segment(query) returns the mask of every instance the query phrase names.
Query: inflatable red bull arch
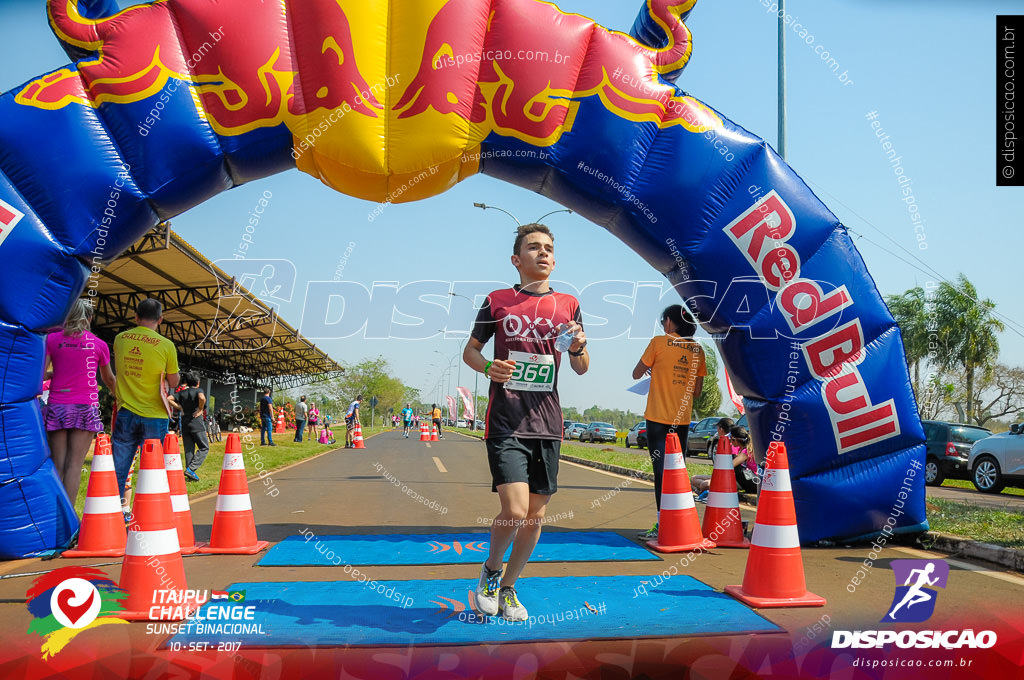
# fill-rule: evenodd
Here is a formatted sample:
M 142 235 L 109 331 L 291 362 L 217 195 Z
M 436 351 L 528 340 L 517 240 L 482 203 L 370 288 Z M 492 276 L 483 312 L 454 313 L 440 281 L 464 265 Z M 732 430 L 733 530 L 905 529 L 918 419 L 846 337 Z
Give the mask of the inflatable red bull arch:
M 90 276 L 157 224 L 235 186 L 297 167 L 339 192 L 374 201 L 410 201 L 430 197 L 481 171 L 556 200 L 613 233 L 669 279 L 717 342 L 737 391 L 745 396 L 756 448 L 781 439 L 788 447 L 801 541 L 846 540 L 926 529 L 923 477 L 907 470 L 924 459 L 923 435 L 907 371 L 901 337 L 845 228 L 769 145 L 674 85 L 691 54 L 691 36 L 683 22 L 697 0 L 647 0 L 628 36 L 536 0 L 420 0 L 403 3 L 369 3 L 362 0 L 160 0 L 119 11 L 114 0 L 48 0 L 48 20 L 73 63 L 0 95 L 0 366 L 0 557 L 41 555 L 67 543 L 78 523 L 48 456 L 38 400 L 44 361 L 44 333 L 61 325 L 74 299 L 91 293 Z

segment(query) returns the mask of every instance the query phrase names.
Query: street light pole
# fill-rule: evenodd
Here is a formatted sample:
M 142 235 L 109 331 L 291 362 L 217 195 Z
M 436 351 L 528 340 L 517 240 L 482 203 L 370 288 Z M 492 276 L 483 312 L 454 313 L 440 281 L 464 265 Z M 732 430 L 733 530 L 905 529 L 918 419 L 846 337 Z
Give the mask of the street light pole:
M 786 156 L 786 129 L 787 123 L 786 100 L 786 73 L 785 50 L 785 0 L 779 0 L 778 23 L 778 143 L 778 153 L 784 160 Z
M 489 209 L 499 210 L 509 216 L 520 226 L 522 225 L 516 216 L 510 212 L 502 208 L 495 206 L 487 205 L 483 203 L 474 203 L 474 207 L 476 207 L 484 210 Z M 540 223 L 545 218 L 551 215 L 564 212 L 572 214 L 574 212 L 570 209 L 557 209 L 559 210 L 552 211 L 535 220 L 536 223 Z

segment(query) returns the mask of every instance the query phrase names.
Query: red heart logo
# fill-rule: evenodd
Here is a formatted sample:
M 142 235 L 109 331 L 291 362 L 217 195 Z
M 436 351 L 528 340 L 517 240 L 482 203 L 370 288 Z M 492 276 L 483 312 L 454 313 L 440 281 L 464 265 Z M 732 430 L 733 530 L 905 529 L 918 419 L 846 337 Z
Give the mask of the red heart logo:
M 84 604 L 76 606 L 70 604 L 70 599 L 76 595 L 70 588 L 59 593 L 57 597 L 57 602 L 60 610 L 68 619 L 73 625 L 84 616 L 92 606 L 95 596 L 95 590 L 90 591 L 88 599 Z

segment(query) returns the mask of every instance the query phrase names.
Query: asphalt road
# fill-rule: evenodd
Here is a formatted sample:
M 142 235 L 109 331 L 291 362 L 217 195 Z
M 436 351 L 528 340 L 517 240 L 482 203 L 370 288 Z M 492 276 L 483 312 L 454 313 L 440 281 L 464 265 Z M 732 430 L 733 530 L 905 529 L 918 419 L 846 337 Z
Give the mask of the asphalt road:
M 402 437 L 400 432 L 388 432 L 369 438 L 366 450 L 337 450 L 272 474 L 269 482 L 249 481 L 259 538 L 274 542 L 299 533 L 336 534 L 478 532 L 485 538 L 488 524 L 497 511 L 496 496 L 491 492 L 483 442 L 451 432 L 444 441 L 428 444 Z M 828 599 L 825 608 L 758 610 L 766 618 L 789 631 L 783 645 L 809 644 L 812 627 L 824 620 L 831 629 L 877 628 L 894 595 L 891 559 L 947 557 L 941 554 L 887 544 L 876 554 L 869 572 L 852 588 L 853 580 L 872 550 L 869 546 L 803 549 L 802 554 L 808 590 Z M 565 462 L 561 463 L 559 490 L 550 503 L 548 515 L 559 519 L 545 526 L 545 531 L 600 530 L 617 532 L 631 539 L 655 519 L 652 485 Z M 1024 577 L 960 559 L 946 559 L 952 570 L 936 610 L 936 618 L 984 629 L 997 616 L 1009 620 L 1024 599 Z M 663 555 L 655 562 L 539 563 L 529 565 L 519 585 L 520 597 L 528 607 L 530 576 L 635 575 L 639 584 L 673 567 L 719 590 L 743 580 L 748 550 L 715 549 L 684 564 L 685 555 Z M 101 568 L 116 580 L 120 572 L 119 560 L 101 559 L 44 561 L 34 560 L 0 563 L 0 631 L 7 644 L 0 651 L 0 677 L 13 668 L 11 659 L 38 658 L 40 638 L 24 633 L 32 619 L 23 602 L 32 577 L 20 576 L 64 566 L 109 563 Z M 200 555 L 183 559 L 190 589 L 224 589 L 229 583 L 259 581 L 350 581 L 342 568 L 254 567 L 260 556 Z M 157 647 L 168 637 L 149 633 L 143 622 L 83 631 L 73 645 L 130 645 L 134 652 L 167 662 L 169 655 Z M 465 579 L 468 588 L 474 587 L 480 566 L 435 564 L 422 566 L 378 566 L 366 568 L 373 579 Z M 578 643 L 573 654 L 598 656 L 606 653 L 673 655 L 689 648 L 675 640 L 611 640 L 596 646 Z M 208 540 L 215 499 L 211 496 L 191 502 L 197 540 Z M 395 486 L 394 480 L 447 510 L 431 510 Z M 459 655 L 480 653 L 477 647 L 454 647 L 445 651 Z M 567 643 L 533 643 L 541 659 L 549 646 Z M 614 619 L 609 619 L 609 638 L 615 638 Z M 730 644 L 754 644 L 737 637 Z M 743 518 L 753 521 L 753 514 L 745 508 Z M 712 638 L 701 644 L 715 646 Z

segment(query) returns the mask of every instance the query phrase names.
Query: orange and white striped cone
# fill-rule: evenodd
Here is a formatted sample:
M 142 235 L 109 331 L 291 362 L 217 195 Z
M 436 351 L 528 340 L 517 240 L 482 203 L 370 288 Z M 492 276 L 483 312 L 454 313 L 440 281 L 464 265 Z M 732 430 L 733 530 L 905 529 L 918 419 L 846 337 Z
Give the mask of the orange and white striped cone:
M 274 434 L 281 434 L 285 433 L 286 429 L 285 420 L 285 412 L 283 406 L 279 411 L 278 417 L 274 431 Z
M 719 437 L 717 450 L 714 456 L 714 467 L 702 524 L 702 532 L 716 542 L 718 547 L 728 547 L 749 548 L 750 542 L 744 535 L 742 521 L 739 509 L 738 492 L 730 441 L 727 437 Z
M 425 422 L 421 422 L 420 427 L 420 436 L 419 441 L 423 442 L 427 442 L 431 441 L 430 433 L 428 427 L 428 426 Z
M 724 591 L 753 608 L 803 607 L 822 606 L 826 603 L 825 599 L 807 591 L 802 560 L 785 444 L 772 441 L 767 457 L 767 464 L 762 483 L 749 554 L 742 585 L 727 586 Z
M 703 537 L 683 453 L 677 433 L 669 433 L 666 438 L 660 512 L 657 538 L 647 541 L 647 545 L 660 552 L 671 553 L 699 549 L 710 549 L 716 547 L 715 542 Z
M 266 548 L 270 543 L 257 539 L 255 521 L 250 498 L 238 433 L 229 433 L 226 442 L 225 452 L 209 546 L 199 548 L 198 552 L 205 554 L 255 554 Z
M 182 602 L 187 586 L 169 492 L 161 442 L 152 438 L 143 444 L 137 485 L 119 586 L 129 594 L 123 603 L 124 610 L 117 613 L 118 618 L 129 620 L 153 620 L 174 621 L 183 620 L 196 609 L 195 602 Z M 178 595 L 172 596 L 163 591 L 175 591 Z
M 432 423 L 430 433 L 430 441 L 434 442 L 435 441 L 439 441 L 438 430 L 437 425 Z
M 96 438 L 78 542 L 76 549 L 64 551 L 61 556 L 68 558 L 89 557 L 119 557 L 124 555 L 127 536 L 115 472 L 109 436 L 101 433 Z
M 353 449 L 365 449 L 364 439 L 362 435 L 361 425 L 359 423 L 355 423 L 353 433 Z
M 164 450 L 164 459 L 173 511 L 176 523 L 181 554 L 186 555 L 195 553 L 199 546 L 195 541 L 193 524 L 183 471 L 182 458 L 180 451 L 178 438 L 172 433 L 168 433 L 165 437 Z

